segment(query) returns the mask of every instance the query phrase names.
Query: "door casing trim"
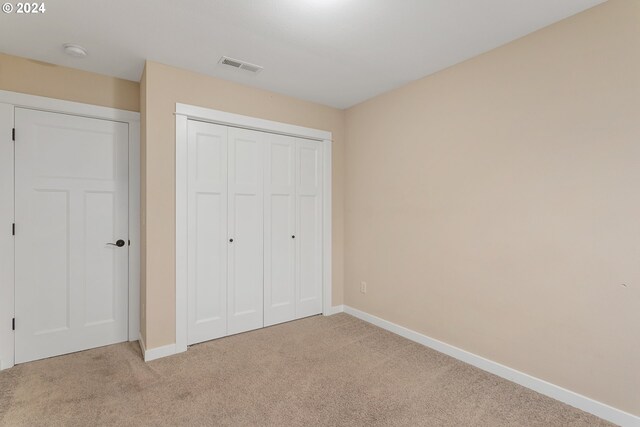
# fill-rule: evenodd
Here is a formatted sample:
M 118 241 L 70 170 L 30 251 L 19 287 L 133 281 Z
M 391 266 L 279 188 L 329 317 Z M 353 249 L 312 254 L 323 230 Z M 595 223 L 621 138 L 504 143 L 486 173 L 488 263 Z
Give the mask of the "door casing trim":
M 129 250 L 129 292 L 128 337 L 129 341 L 136 341 L 139 337 L 140 311 L 140 114 L 136 112 L 38 96 L 14 92 L 0 90 L 0 108 L 0 114 L 11 114 L 11 120 L 0 119 L 0 170 L 10 171 L 13 178 L 14 143 L 11 139 L 11 129 L 15 122 L 14 115 L 16 107 L 115 121 L 128 124 L 129 144 L 129 237 L 131 243 Z M 11 328 L 11 319 L 15 316 L 14 247 L 14 239 L 11 232 L 0 232 L 0 297 L 0 370 L 12 367 L 15 362 L 15 335 Z M 10 185 L 0 185 L 0 200 L 6 208 L 0 209 L 0 230 L 8 229 L 14 221 L 14 186 L 12 177 Z M 5 129 L 3 124 L 11 122 L 11 128 Z

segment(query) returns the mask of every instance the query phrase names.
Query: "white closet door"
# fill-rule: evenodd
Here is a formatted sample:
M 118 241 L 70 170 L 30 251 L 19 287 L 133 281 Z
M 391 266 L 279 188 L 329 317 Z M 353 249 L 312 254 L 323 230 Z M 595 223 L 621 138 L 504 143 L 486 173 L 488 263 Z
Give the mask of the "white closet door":
M 266 134 L 259 132 L 229 127 L 228 186 L 229 196 L 228 245 L 229 249 L 228 292 L 228 335 L 263 327 L 263 174 L 263 154 Z
M 15 150 L 15 212 L 16 224 L 15 247 L 15 361 L 19 363 L 124 341 L 128 338 L 128 124 L 62 114 L 15 108 L 16 135 Z
M 276 135 L 267 135 L 268 140 L 265 146 L 265 207 L 264 222 L 265 226 L 264 281 L 264 324 L 267 326 L 288 321 L 295 319 L 295 179 L 295 155 L 296 139 L 291 137 Z
M 188 245 L 188 345 L 227 335 L 227 127 L 195 121 L 188 121 Z
M 322 151 L 321 142 L 298 139 L 296 146 L 296 214 L 297 218 L 296 249 L 297 266 L 296 279 L 296 319 L 321 313 L 322 309 L 322 167 Z

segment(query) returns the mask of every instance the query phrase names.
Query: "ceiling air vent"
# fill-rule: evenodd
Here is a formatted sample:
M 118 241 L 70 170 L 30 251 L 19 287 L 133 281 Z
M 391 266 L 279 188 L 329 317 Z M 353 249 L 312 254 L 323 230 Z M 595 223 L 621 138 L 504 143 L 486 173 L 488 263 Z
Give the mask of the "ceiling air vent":
M 261 71 L 263 67 L 243 61 L 223 56 L 219 62 L 220 64 L 248 71 L 248 72 L 257 73 Z

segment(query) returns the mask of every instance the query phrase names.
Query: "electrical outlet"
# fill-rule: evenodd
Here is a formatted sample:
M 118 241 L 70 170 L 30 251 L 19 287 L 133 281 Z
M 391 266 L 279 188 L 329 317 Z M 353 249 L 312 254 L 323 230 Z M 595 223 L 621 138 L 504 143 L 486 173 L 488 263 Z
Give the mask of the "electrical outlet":
M 367 292 L 367 283 L 363 281 L 362 281 L 360 285 L 360 291 L 361 293 L 366 294 Z

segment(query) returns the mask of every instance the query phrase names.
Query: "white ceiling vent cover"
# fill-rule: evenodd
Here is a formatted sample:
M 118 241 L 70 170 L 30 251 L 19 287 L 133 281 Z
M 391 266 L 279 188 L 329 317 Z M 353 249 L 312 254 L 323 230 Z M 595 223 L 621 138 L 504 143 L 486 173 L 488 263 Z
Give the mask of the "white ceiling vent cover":
M 258 65 L 252 64 L 245 61 L 235 59 L 224 56 L 220 58 L 219 64 L 220 64 L 240 69 L 254 73 L 258 73 L 263 70 L 263 67 Z

